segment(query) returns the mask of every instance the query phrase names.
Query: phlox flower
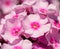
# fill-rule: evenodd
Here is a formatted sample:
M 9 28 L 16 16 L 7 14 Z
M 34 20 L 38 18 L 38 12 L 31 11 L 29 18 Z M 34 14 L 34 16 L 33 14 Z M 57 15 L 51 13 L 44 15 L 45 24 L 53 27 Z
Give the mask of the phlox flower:
M 52 27 L 57 28 L 55 29 L 60 29 L 60 23 L 58 19 L 58 22 L 54 21 L 52 21 Z
M 16 39 L 18 39 L 20 34 L 22 34 L 23 31 L 24 33 L 24 31 L 21 25 L 21 20 L 18 19 L 21 19 L 17 17 L 20 17 L 13 12 L 13 15 L 12 13 L 8 15 L 5 17 L 6 21 L 5 26 L 6 30 L 5 28 L 4 36 L 2 33 L 1 35 L 3 38 L 11 43 Z M 11 17 L 10 18 L 10 16 L 11 16 Z
M 14 0 L 3 0 L 3 2 L 1 3 L 3 3 L 1 7 L 1 8 L 4 14 L 5 12 L 5 14 L 11 12 L 13 7 L 16 6 L 17 2 L 16 0 L 12 1 Z
M 48 32 L 45 36 L 48 42 L 48 45 L 56 45 L 57 43 L 57 46 L 59 42 L 60 44 L 60 33 L 59 35 L 60 31 L 60 30 L 56 28 L 54 28 L 52 27 L 49 33 Z
M 9 23 L 10 27 L 7 26 L 7 30 L 4 32 L 4 36 L 2 33 L 1 35 L 5 40 L 10 42 L 11 43 L 16 39 L 18 39 L 20 34 L 24 31 L 23 30 L 22 27 L 18 26 L 12 26 L 12 29 L 11 26 L 12 24 Z
M 32 49 L 32 45 L 31 41 L 30 41 L 26 39 L 25 40 L 21 40 L 18 44 L 15 45 L 3 44 L 2 49 Z
M 60 49 L 60 43 L 54 43 L 53 46 L 54 49 Z
M 48 2 L 45 2 L 38 0 L 35 5 L 31 6 L 33 7 L 33 11 L 36 12 L 38 12 L 42 14 L 46 14 L 47 12 Z
M 32 35 L 30 36 L 36 38 L 40 36 L 45 35 L 43 34 L 50 30 L 50 28 L 51 24 L 49 23 L 50 24 L 45 24 L 49 21 L 48 20 L 47 18 L 43 19 L 42 20 L 38 14 L 31 14 L 27 16 L 22 22 L 23 27 L 25 31 L 25 33 Z

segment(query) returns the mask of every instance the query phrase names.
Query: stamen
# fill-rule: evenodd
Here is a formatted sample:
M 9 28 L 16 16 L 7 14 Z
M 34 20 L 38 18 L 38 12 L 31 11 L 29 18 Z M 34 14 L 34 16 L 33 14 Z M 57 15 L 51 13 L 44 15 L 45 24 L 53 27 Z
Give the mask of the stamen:
M 31 27 L 35 30 L 39 29 L 40 25 L 38 22 L 32 22 L 31 25 Z

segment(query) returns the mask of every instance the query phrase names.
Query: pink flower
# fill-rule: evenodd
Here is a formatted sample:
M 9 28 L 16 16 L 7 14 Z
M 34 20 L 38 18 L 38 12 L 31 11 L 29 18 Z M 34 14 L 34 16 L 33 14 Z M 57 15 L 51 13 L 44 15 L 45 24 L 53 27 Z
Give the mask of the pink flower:
M 17 44 L 15 45 L 3 44 L 2 49 L 32 49 L 32 44 L 29 40 L 25 39 L 26 40 L 22 40 Z
M 19 35 L 23 33 L 24 31 L 21 25 L 21 21 L 19 17 L 18 19 L 19 16 L 15 14 L 17 13 L 13 12 L 9 14 L 5 17 L 6 21 L 6 24 L 5 22 L 6 29 L 3 36 L 1 33 L 1 35 L 4 39 L 9 41 L 11 43 L 15 40 L 19 38 Z M 10 16 L 11 16 L 11 17 L 10 18 Z M 8 17 L 8 18 L 7 19 L 7 17 Z
M 4 36 L 2 33 L 1 35 L 4 39 L 5 40 L 10 42 L 8 43 L 13 43 L 14 40 L 19 39 L 19 34 L 20 36 L 23 32 L 23 31 L 22 27 L 18 26 L 12 26 L 12 28 L 8 28 L 7 26 L 7 30 L 4 32 Z M 11 23 L 10 26 L 12 25 Z
M 42 14 L 46 14 L 47 12 L 48 2 L 38 1 L 40 0 L 38 0 L 35 5 L 31 6 L 33 7 L 33 11 L 36 12 L 38 12 Z M 42 13 L 42 11 L 43 11 L 43 12 Z
M 60 22 L 58 22 L 52 21 L 52 27 L 57 28 L 55 29 L 60 29 Z
M 60 43 L 54 43 L 53 46 L 54 49 L 60 49 Z
M 11 12 L 14 6 L 16 6 L 17 2 L 16 0 L 12 1 L 14 0 L 3 0 L 3 3 L 1 9 L 2 7 L 3 13 L 7 14 L 5 13 L 7 13 Z
M 2 37 L 7 41 L 9 41 L 9 43 L 13 43 L 14 40 L 19 39 L 19 35 L 24 31 L 20 28 L 15 26 L 16 27 L 12 29 L 11 27 L 11 31 L 5 31 L 5 34 L 3 35 L 1 34 Z
M 22 23 L 24 30 L 26 31 L 24 32 L 31 35 L 31 37 L 36 37 L 34 38 L 44 35 L 44 33 L 45 33 L 50 30 L 50 24 L 45 24 L 49 21 L 48 20 L 47 18 L 43 19 L 42 20 L 38 14 L 31 14 L 25 18 Z
M 60 31 L 60 30 L 56 28 L 52 27 L 49 33 L 48 32 L 45 36 L 48 42 L 48 45 L 52 45 L 57 46 L 58 44 L 59 42 L 60 44 L 60 33 L 59 35 Z

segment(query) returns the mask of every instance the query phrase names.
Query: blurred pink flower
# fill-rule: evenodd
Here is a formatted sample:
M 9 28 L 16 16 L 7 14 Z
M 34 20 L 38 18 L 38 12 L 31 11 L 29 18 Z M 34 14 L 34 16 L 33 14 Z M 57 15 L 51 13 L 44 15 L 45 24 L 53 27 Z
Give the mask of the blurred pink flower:
M 56 49 L 60 49 L 60 43 L 53 43 L 53 48 Z
M 16 6 L 17 2 L 18 4 L 17 0 L 3 0 L 3 4 L 2 4 L 1 8 L 4 14 L 5 12 L 5 14 L 11 12 L 14 6 Z
M 38 12 L 42 14 L 46 14 L 47 12 L 48 2 L 45 2 L 38 0 L 35 5 L 31 6 L 33 7 L 33 11 L 36 12 Z M 42 11 L 43 8 L 43 13 Z
M 29 40 L 25 39 L 26 40 L 22 40 L 17 44 L 15 45 L 3 44 L 2 49 L 32 49 L 32 44 Z

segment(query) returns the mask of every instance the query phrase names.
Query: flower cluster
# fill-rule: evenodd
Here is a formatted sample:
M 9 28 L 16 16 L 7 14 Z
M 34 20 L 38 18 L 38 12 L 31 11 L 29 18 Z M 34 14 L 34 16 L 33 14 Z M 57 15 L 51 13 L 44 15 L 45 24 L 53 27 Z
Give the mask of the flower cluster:
M 0 10 L 0 48 L 3 49 L 60 49 L 60 15 L 59 6 L 59 2 L 56 0 L 51 0 L 53 1 L 47 0 L 0 0 L 0 7 L 1 5 Z

